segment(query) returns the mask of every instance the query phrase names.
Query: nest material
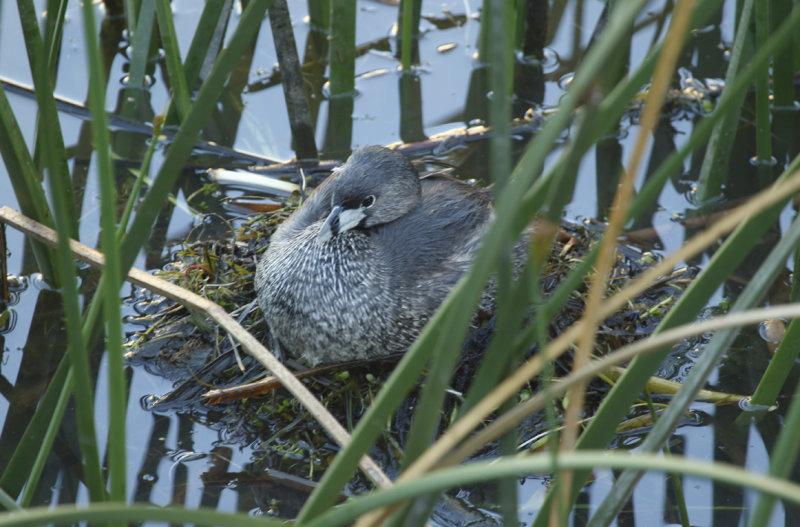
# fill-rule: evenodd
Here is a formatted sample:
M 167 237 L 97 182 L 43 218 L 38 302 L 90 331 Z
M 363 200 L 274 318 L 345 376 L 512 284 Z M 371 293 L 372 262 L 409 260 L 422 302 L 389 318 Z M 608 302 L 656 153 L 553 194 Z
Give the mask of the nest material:
M 139 289 L 131 301 L 139 316 L 129 320 L 144 327 L 128 336 L 129 360 L 142 365 L 150 372 L 173 380 L 176 386 L 174 391 L 157 400 L 156 410 L 167 411 L 177 408 L 213 428 L 221 429 L 230 440 L 254 445 L 267 467 L 307 477 L 324 469 L 336 448 L 294 399 L 282 389 L 248 399 L 207 407 L 201 395 L 212 388 L 248 383 L 264 376 L 266 372 L 253 360 L 243 356 L 244 372 L 237 365 L 229 338 L 221 334 L 202 317 Z M 251 304 L 255 298 L 252 283 L 257 255 L 274 229 L 292 210 L 283 210 L 244 222 L 229 240 L 197 242 L 185 245 L 176 251 L 177 259 L 158 274 L 215 301 L 230 311 L 243 314 L 241 322 L 255 337 L 267 342 L 268 329 L 257 308 L 244 314 L 241 307 Z M 694 273 L 689 269 L 682 269 L 665 278 L 623 310 L 610 317 L 600 329 L 596 346 L 598 352 L 617 348 L 649 334 Z M 395 365 L 391 360 L 354 365 L 316 376 L 309 382 L 335 416 L 350 427 L 358 420 Z M 552 291 L 578 263 L 596 237 L 589 227 L 578 225 L 565 225 L 566 239 L 556 243 L 542 279 L 546 294 Z M 448 416 L 461 403 L 457 394 L 466 390 L 491 337 L 492 321 L 472 333 L 465 347 L 451 396 L 442 414 Z M 610 282 L 610 289 L 615 289 L 647 267 L 653 257 L 631 247 L 620 247 Z M 415 394 L 396 415 L 392 431 L 385 435 L 383 456 L 387 467 L 395 466 L 414 406 Z M 550 323 L 551 334 L 557 335 L 582 315 L 585 286 L 574 292 L 562 310 Z M 522 427 L 534 435 L 539 428 L 539 422 L 534 417 Z M 606 387 L 600 381 L 590 391 L 598 401 Z M 566 370 L 568 364 L 558 364 L 560 370 Z

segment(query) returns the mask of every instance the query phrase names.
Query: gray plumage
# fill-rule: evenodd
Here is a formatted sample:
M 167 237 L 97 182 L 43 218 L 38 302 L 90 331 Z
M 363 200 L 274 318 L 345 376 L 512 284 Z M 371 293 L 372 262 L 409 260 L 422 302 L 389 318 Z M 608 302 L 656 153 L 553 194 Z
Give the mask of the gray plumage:
M 366 147 L 355 151 L 344 165 L 338 169 L 273 233 L 269 246 L 258 263 L 255 281 L 258 301 L 273 335 L 291 355 L 305 358 L 311 365 L 358 359 L 373 358 L 407 350 L 460 277 L 467 271 L 493 216 L 489 193 L 441 175 L 422 178 L 408 160 L 398 153 L 382 147 Z

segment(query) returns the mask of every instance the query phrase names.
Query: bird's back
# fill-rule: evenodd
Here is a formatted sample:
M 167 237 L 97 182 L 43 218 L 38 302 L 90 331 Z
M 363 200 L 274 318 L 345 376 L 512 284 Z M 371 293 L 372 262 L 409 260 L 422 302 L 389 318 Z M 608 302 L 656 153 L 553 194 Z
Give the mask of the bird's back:
M 387 265 L 391 270 L 392 281 L 399 293 L 412 298 L 416 309 L 424 311 L 426 317 L 431 315 L 456 283 L 469 268 L 493 217 L 493 209 L 488 191 L 474 188 L 464 183 L 442 176 L 433 176 L 422 180 L 422 199 L 419 207 L 405 216 L 376 230 L 373 236 L 385 256 Z

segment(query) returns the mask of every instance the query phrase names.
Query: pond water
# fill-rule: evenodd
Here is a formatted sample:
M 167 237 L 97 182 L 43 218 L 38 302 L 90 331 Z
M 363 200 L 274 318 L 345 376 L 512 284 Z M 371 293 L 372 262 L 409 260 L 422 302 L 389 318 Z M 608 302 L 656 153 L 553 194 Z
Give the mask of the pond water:
M 356 90 L 350 147 L 415 140 L 483 122 L 487 98 L 469 93 L 482 69 L 475 59 L 480 25 L 478 0 L 453 2 L 423 1 L 419 65 L 411 92 L 416 94 L 415 124 L 401 125 L 408 116 L 407 92 L 394 55 L 397 8 L 389 2 L 358 1 L 356 43 L 365 50 L 356 61 Z M 149 399 L 172 391 L 175 382 L 136 363 L 127 369 L 130 379 L 127 446 L 129 499 L 159 505 L 176 504 L 291 516 L 292 506 L 274 504 L 294 492 L 285 479 L 263 477 L 261 440 L 216 424 L 213 417 L 173 409 L 158 413 L 148 409 Z M 176 246 L 201 225 L 209 232 L 220 229 L 216 222 L 206 226 L 199 213 L 212 213 L 240 223 L 241 210 L 222 204 L 222 198 L 253 193 L 233 186 L 197 199 L 189 197 L 207 182 L 205 169 L 243 167 L 293 158 L 294 154 L 269 22 L 265 20 L 246 67 L 204 131 L 205 148 L 198 148 L 176 194 L 175 208 L 161 219 L 153 238 L 134 265 L 154 271 L 168 263 Z M 38 276 L 22 234 L 7 228 L 10 274 L 19 278 L 13 297 L 14 323 L 0 335 L 2 395 L 0 399 L 0 468 L 5 464 L 63 350 L 65 340 L 58 297 Z M 80 184 L 80 242 L 97 247 L 99 218 L 95 165 L 83 154 L 90 152 L 82 27 L 78 3 L 71 3 L 68 11 L 55 94 L 61 99 L 60 114 L 72 168 Z M 540 117 L 557 105 L 603 14 L 603 1 L 552 1 L 541 75 L 517 102 L 517 118 L 530 108 Z M 698 403 L 669 443 L 673 451 L 697 458 L 723 460 L 753 468 L 768 467 L 770 450 L 782 418 L 780 410 L 743 432 L 733 425 L 740 408 Z M 110 63 L 106 110 L 120 118 L 111 123 L 117 163 L 137 166 L 150 138 L 150 122 L 169 100 L 163 61 L 150 64 L 150 84 L 137 115 L 122 117 L 128 61 L 125 36 L 118 21 L 105 20 L 102 27 Z M 645 250 L 667 253 L 682 245 L 688 234 L 680 220 L 694 216 L 699 207 L 692 199 L 692 186 L 700 164 L 696 159 L 686 162 L 684 174 L 667 186 L 656 209 L 636 224 L 636 243 Z M 0 77 L 29 145 L 34 141 L 36 108 L 15 3 L 0 2 Z M 728 47 L 731 43 L 735 1 L 728 1 L 720 16 L 691 38 L 675 88 L 710 87 L 724 77 Z M 738 492 L 693 477 L 683 480 L 692 525 L 736 525 L 756 495 Z M 79 455 L 74 430 L 63 430 L 33 503 L 85 503 L 89 498 L 77 472 Z M 756 330 L 742 332 L 711 381 L 712 390 L 750 394 L 769 360 L 766 345 Z M 621 525 L 669 525 L 678 522 L 671 488 L 662 474 L 647 474 L 617 523 Z M 566 220 L 605 219 L 610 196 L 596 170 L 606 152 L 597 147 L 582 162 L 575 199 L 566 207 Z M 755 153 L 749 113 L 744 112 L 725 197 L 729 203 L 754 192 L 755 170 L 748 161 Z M 651 167 L 683 141 L 702 114 L 690 101 L 680 104 L 655 135 L 650 155 Z M 436 516 L 441 524 L 494 524 L 491 497 L 482 503 L 479 491 L 459 493 L 451 509 Z M 666 28 L 665 2 L 655 2 L 641 19 L 630 46 L 630 63 L 637 64 Z M 326 144 L 330 104 L 320 77 L 311 80 L 311 102 L 316 111 L 316 137 L 324 156 L 341 157 L 334 144 Z M 193 0 L 174 0 L 172 6 L 182 52 L 187 50 L 203 5 Z M 519 482 L 520 522 L 533 519 L 548 488 L 546 478 L 531 477 Z M 481 178 L 485 151 L 479 146 L 453 148 L 440 157 L 460 166 L 466 177 Z M 300 59 L 314 47 L 305 2 L 289 2 Z M 100 444 L 106 445 L 107 387 L 103 354 L 97 353 L 96 408 Z M 580 499 L 587 511 L 598 505 L 614 480 L 610 471 L 597 471 Z M 733 299 L 758 261 L 757 255 L 738 272 L 741 282 L 729 281 L 711 298 L 709 312 Z M 661 374 L 680 382 L 700 349 L 686 344 Z M 625 160 L 637 129 L 634 116 L 612 140 Z M 800 512 L 779 505 L 770 525 L 800 525 Z M 647 430 L 618 434 L 612 447 L 634 449 Z M 1 203 L 18 209 L 6 174 L 0 166 Z M 137 293 L 125 285 L 124 315 L 134 317 Z M 772 244 L 795 214 L 787 208 L 767 245 Z M 792 149 L 777 147 L 780 169 Z M 161 164 L 166 143 L 158 147 L 153 164 Z M 707 254 L 687 264 L 703 266 Z M 104 17 L 103 4 L 97 4 L 98 21 Z M 579 509 L 573 522 L 582 525 Z M 44 1 L 35 2 L 43 14 Z M 142 328 L 130 323 L 131 333 Z M 775 290 L 774 299 L 787 292 Z

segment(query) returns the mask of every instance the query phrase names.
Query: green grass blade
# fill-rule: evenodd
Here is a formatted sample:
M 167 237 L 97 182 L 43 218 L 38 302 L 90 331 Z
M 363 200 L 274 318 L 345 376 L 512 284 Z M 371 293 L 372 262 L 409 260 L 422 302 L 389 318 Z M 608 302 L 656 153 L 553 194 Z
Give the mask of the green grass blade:
M 48 14 L 46 21 L 44 40 L 45 46 L 47 50 L 47 61 L 51 77 L 55 78 L 57 67 L 61 40 L 63 33 L 63 26 L 66 14 L 68 0 L 48 0 L 47 10 Z
M 1 85 L 0 87 L 0 146 L 0 150 L 13 188 L 22 212 L 28 216 L 48 226 L 53 226 L 52 216 L 42 186 L 39 181 L 37 172 L 12 108 Z
M 603 124 L 595 127 L 595 133 L 605 134 L 609 124 L 617 122 L 621 114 L 628 107 L 622 94 L 633 97 L 652 69 L 655 56 L 651 54 L 638 69 L 633 72 L 628 80 L 618 85 L 609 96 L 599 105 L 597 123 Z M 546 302 L 537 311 L 536 321 L 551 320 L 560 310 L 563 304 L 592 268 L 599 247 L 595 246 L 584 257 L 582 261 L 562 282 Z M 549 181 L 560 172 L 564 157 L 559 159 L 526 195 L 522 208 L 537 211 L 545 201 Z M 651 193 L 643 193 L 636 197 L 632 205 L 633 215 L 646 208 L 648 203 L 656 197 L 672 169 L 669 165 L 657 170 L 658 179 L 650 182 Z M 545 341 L 543 337 L 537 338 L 537 327 L 541 336 L 547 334 L 538 324 L 532 324 L 517 339 L 515 349 L 528 349 L 536 341 L 542 349 Z M 699 5 L 693 21 L 693 27 L 702 27 L 713 13 L 713 8 L 720 8 L 721 2 L 709 2 Z M 670 160 L 680 167 L 680 159 L 674 156 Z M 719 115 L 713 115 L 707 119 L 713 122 Z M 657 53 L 661 46 L 657 46 L 651 53 Z M 576 151 L 573 155 L 580 157 L 584 154 Z M 576 143 L 572 142 L 568 148 L 575 148 Z M 682 155 L 692 150 L 687 148 Z
M 352 129 L 355 89 L 354 85 L 355 65 L 355 36 L 356 4 L 349 0 L 331 0 L 331 8 L 328 55 L 329 59 L 329 88 L 330 92 L 328 120 L 324 143 L 324 156 L 343 158 L 348 153 L 352 142 Z
M 401 65 L 404 72 L 411 72 L 411 65 L 418 60 L 418 46 L 415 45 L 419 37 L 419 24 L 421 12 L 421 0 L 401 0 L 400 7 L 399 27 L 398 36 L 400 43 L 400 55 Z
M 66 215 L 60 220 L 68 223 L 63 224 L 71 238 L 77 238 L 78 229 L 75 199 L 71 183 L 63 137 L 53 94 L 53 83 L 50 75 L 45 48 L 39 30 L 37 16 L 33 2 L 18 0 L 18 9 L 35 90 L 36 99 L 39 112 L 39 129 L 37 135 L 37 143 L 45 159 L 44 163 L 48 168 L 48 177 L 62 179 L 57 185 L 66 192 L 65 211 Z
M 108 442 L 108 455 L 110 470 L 110 500 L 123 502 L 126 498 L 126 443 L 123 438 L 127 437 L 126 430 L 127 385 L 124 371 L 122 326 L 122 319 L 119 300 L 121 285 L 120 259 L 116 236 L 116 209 L 117 199 L 114 174 L 112 166 L 108 122 L 105 110 L 105 92 L 103 62 L 95 29 L 94 5 L 89 2 L 83 2 L 83 18 L 84 36 L 90 73 L 88 101 L 92 117 L 92 128 L 100 190 L 101 224 L 101 244 L 105 257 L 103 288 L 100 292 L 102 296 L 106 331 L 106 348 L 108 359 L 109 401 L 109 437 L 114 439 Z
M 516 11 L 512 0 L 485 0 L 484 5 L 484 14 L 488 9 L 492 13 L 489 19 L 491 39 L 490 54 L 490 65 L 492 97 L 490 103 L 490 125 L 492 129 L 489 155 L 491 180 L 494 185 L 493 191 L 496 197 L 501 193 L 511 172 L 511 138 L 509 134 L 511 119 L 511 98 L 514 68 L 514 55 L 515 25 L 513 16 Z
M 400 111 L 400 128 L 399 130 L 401 141 L 408 143 L 421 141 L 426 139 L 422 110 L 423 106 L 422 99 L 421 78 L 413 70 L 402 72 L 399 79 Z
M 758 239 L 779 214 L 782 205 L 777 205 L 743 224 L 731 235 L 667 316 L 659 327 L 661 330 L 690 321 L 703 306 L 724 277 L 728 276 L 738 264 L 754 241 Z M 599 445 L 605 445 L 615 430 L 615 426 L 606 423 L 617 423 L 635 398 L 641 391 L 646 381 L 664 359 L 665 352 L 641 357 L 632 363 L 627 372 L 604 399 L 594 418 L 579 440 L 579 448 L 595 448 Z M 760 61 L 766 61 L 772 54 L 788 45 L 800 19 L 800 6 L 796 6 L 792 13 L 764 47 L 758 50 L 750 64 L 744 69 L 735 83 L 727 88 L 717 107 L 718 112 L 728 111 L 731 101 L 750 86 Z M 648 181 L 631 207 L 631 216 L 643 211 L 642 199 L 650 194 L 650 199 L 654 199 L 670 172 L 674 168 L 680 166 L 680 160 L 674 157 L 681 153 L 685 154 L 697 146 L 690 141 L 663 164 L 659 172 Z M 700 140 L 714 123 L 707 119 L 699 124 L 692 135 Z M 576 496 L 587 474 L 577 474 L 572 496 Z M 541 527 L 546 520 L 543 514 L 534 524 Z
M 793 398 L 783 422 L 777 442 L 770 455 L 770 466 L 769 475 L 776 478 L 789 478 L 797 460 L 800 449 L 800 441 L 796 441 L 800 433 L 800 382 L 795 389 Z M 767 494 L 762 494 L 753 510 L 747 527 L 757 527 L 770 524 L 769 520 L 776 498 Z
M 63 369 L 68 372 L 62 384 L 54 384 L 55 378 L 51 386 L 60 386 L 61 390 L 38 452 L 29 472 L 25 472 L 25 487 L 19 502 L 24 507 L 28 507 L 33 497 L 48 458 L 52 452 L 52 446 L 60 429 L 60 425 L 69 401 L 73 387 L 73 379 L 72 370 Z M 36 415 L 39 415 L 38 409 Z
M 800 504 L 800 485 L 785 480 L 759 474 L 725 463 L 700 461 L 680 456 L 665 458 L 658 454 L 631 455 L 626 452 L 588 451 L 559 454 L 557 463 L 547 454 L 474 462 L 437 471 L 415 481 L 400 484 L 356 498 L 344 504 L 328 510 L 313 521 L 303 524 L 309 527 L 328 527 L 350 524 L 361 515 L 377 508 L 395 504 L 423 494 L 453 488 L 459 488 L 504 477 L 520 477 L 530 474 L 550 473 L 557 468 L 563 469 L 584 470 L 604 468 L 647 470 L 696 476 L 740 487 L 759 490 L 796 504 Z
M 490 68 L 492 81 L 491 122 L 493 131 L 490 141 L 490 169 L 496 192 L 501 192 L 510 171 L 511 145 L 509 136 L 511 79 L 513 72 L 513 26 L 512 22 L 513 6 L 505 0 L 493 1 L 484 2 L 484 12 L 492 12 L 488 22 L 492 37 L 489 51 L 491 55 Z M 412 463 L 429 445 L 437 428 L 444 399 L 461 346 L 462 338 L 455 345 L 447 346 L 447 353 L 440 348 L 432 357 L 432 365 L 419 402 L 404 454 L 404 466 Z M 510 260 L 507 255 L 512 243 L 503 243 L 504 263 L 498 273 L 499 296 L 506 297 L 510 296 L 511 282 Z M 448 336 L 463 333 L 461 329 L 445 328 L 441 334 Z M 509 336 L 498 330 L 496 339 Z M 460 317 L 452 320 L 454 324 L 462 324 Z
M 80 308 L 75 267 L 69 244 L 71 237 L 67 229 L 69 223 L 69 193 L 65 188 L 65 178 L 57 177 L 49 177 L 50 193 L 52 197 L 56 228 L 58 233 L 57 260 L 57 269 L 64 306 L 71 364 L 76 377 L 75 390 L 80 447 L 83 458 L 84 478 L 92 501 L 103 501 L 105 497 L 104 485 L 100 465 L 94 422 L 94 401 L 89 363 L 89 351 L 81 331 Z M 48 127 L 48 118 L 42 118 L 42 124 Z
M 126 28 L 132 35 L 137 30 L 138 26 L 137 14 L 140 14 L 141 0 L 123 0 L 126 23 Z
M 161 132 L 164 121 L 160 120 L 159 122 L 155 123 L 152 136 L 145 153 L 140 167 L 136 173 L 136 180 L 131 188 L 125 208 L 120 218 L 116 234 L 116 241 L 117 245 L 121 244 L 122 240 L 139 197 L 139 193 L 149 173 L 152 160 L 158 141 L 158 137 Z
M 356 52 L 355 48 L 356 4 L 349 0 L 331 0 L 330 55 L 330 91 L 331 97 L 343 96 L 350 97 L 354 95 L 355 61 Z
M 224 24 L 220 25 L 226 0 L 207 0 L 205 4 L 183 65 L 187 86 L 193 91 L 211 46 L 221 41 L 224 37 Z M 229 17 L 230 11 L 224 13 L 225 21 Z
M 790 109 L 794 107 L 795 103 L 794 70 L 794 55 L 796 50 L 790 46 L 785 49 L 784 51 L 773 56 L 772 78 L 772 83 L 775 107 L 785 109 Z M 772 26 L 775 27 L 779 26 L 781 22 L 789 17 L 792 7 L 792 0 L 774 0 L 771 2 Z
M 49 455 L 50 449 L 45 447 L 45 439 L 48 427 L 55 421 L 55 427 L 61 422 L 53 416 L 59 400 L 62 388 L 66 383 L 71 368 L 68 354 L 61 362 L 52 376 L 51 381 L 40 400 L 35 413 L 29 422 L 17 447 L 0 477 L 0 487 L 13 496 L 17 496 L 26 484 L 37 456 L 42 454 Z
M 774 404 L 781 390 L 790 374 L 800 351 L 800 323 L 792 319 L 778 346 L 750 401 L 752 405 L 768 407 Z
M 704 387 L 708 377 L 716 367 L 722 354 L 729 348 L 741 329 L 737 327 L 718 331 L 704 350 L 668 407 L 646 438 L 639 447 L 637 451 L 657 452 L 665 443 L 683 417 L 686 410 L 700 390 Z M 742 311 L 753 307 L 763 299 L 777 276 L 784 268 L 786 260 L 800 241 L 800 218 L 798 218 L 766 258 L 736 301 L 730 312 Z M 589 525 L 593 527 L 609 524 L 628 498 L 641 474 L 636 472 L 625 472 L 617 478 L 612 490 L 598 509 Z
M 172 101 L 178 112 L 178 118 L 182 120 L 186 115 L 191 104 L 186 79 L 181 61 L 176 32 L 169 2 L 165 0 L 155 0 L 156 11 L 161 42 L 164 48 L 168 74 L 170 82 Z
M 18 8 L 33 78 L 40 113 L 38 141 L 44 158 L 58 238 L 56 274 L 59 278 L 64 305 L 71 360 L 77 381 L 75 391 L 81 452 L 84 458 L 84 478 L 92 501 L 102 501 L 105 497 L 94 425 L 94 408 L 87 347 L 81 333 L 80 310 L 75 267 L 68 241 L 77 236 L 76 206 L 66 159 L 66 153 L 55 103 L 44 46 L 39 32 L 35 10 L 32 3 L 18 0 Z
M 116 502 L 112 503 L 92 504 L 88 506 L 64 505 L 52 507 L 38 507 L 15 513 L 0 514 L 0 527 L 31 527 L 45 525 L 79 524 L 102 525 L 112 522 L 141 524 L 145 522 L 157 522 L 161 524 L 208 526 L 213 527 L 279 527 L 287 525 L 284 520 L 253 516 L 243 513 L 225 513 L 206 507 L 192 508 L 166 508 L 156 507 L 151 504 L 129 504 Z
M 697 125 L 689 140 L 661 165 L 657 171 L 648 177 L 647 181 L 639 192 L 631 205 L 629 217 L 636 218 L 657 200 L 658 196 L 669 177 L 680 170 L 684 159 L 690 152 L 698 148 L 711 132 L 713 125 L 736 103 L 734 95 L 743 94 L 750 86 L 743 83 L 737 83 L 733 86 L 728 86 L 718 104 L 716 111 Z M 593 136 L 599 138 L 608 134 L 619 121 L 620 116 L 629 108 L 629 103 L 649 80 L 662 45 L 660 44 L 649 53 L 640 66 L 633 71 L 627 80 L 617 85 L 612 91 L 599 105 Z M 545 202 L 545 194 L 546 188 L 560 167 L 554 164 L 526 194 L 523 206 L 525 210 L 538 210 Z M 723 4 L 722 0 L 702 2 L 697 6 L 691 26 L 697 28 L 702 27 L 706 22 Z M 760 53 L 761 57 L 768 55 Z
M 330 0 L 308 0 L 307 4 L 307 8 L 311 25 L 313 30 L 318 31 L 328 32 L 330 28 L 330 23 L 331 9 Z
M 155 16 L 155 4 L 152 2 L 145 2 L 138 14 L 136 29 L 131 35 L 132 52 L 130 56 L 130 66 L 128 71 L 127 86 L 134 88 L 142 88 L 145 84 L 145 77 L 148 60 L 150 56 L 151 42 Z
M 567 147 L 568 155 L 562 155 L 525 195 L 522 208 L 527 211 L 537 211 L 550 202 L 548 197 L 550 183 L 558 178 L 564 169 L 567 159 L 582 158 L 592 142 L 606 136 L 629 107 L 629 102 L 646 82 L 652 73 L 655 61 L 661 48 L 659 43 L 628 78 L 617 85 L 599 105 L 593 122 L 594 130 L 584 141 L 572 141 Z M 680 168 L 683 158 L 704 141 L 720 114 L 714 113 L 700 124 L 685 146 L 671 156 L 649 179 L 644 188 L 634 199 L 629 217 L 633 219 L 654 203 L 670 175 Z M 542 316 L 547 320 L 552 319 L 590 271 L 597 255 L 597 245 L 584 256 L 582 263 L 570 272 L 542 307 Z M 706 2 L 698 6 L 693 18 L 692 27 L 702 27 L 706 21 L 722 4 L 721 0 Z M 518 339 L 517 347 L 528 349 L 535 341 L 535 326 L 531 324 Z M 729 107 L 731 103 L 722 103 L 725 108 Z
M 2 507 L 6 510 L 13 511 L 22 509 L 11 496 L 7 493 L 0 487 L 0 507 Z
M 181 172 L 184 164 L 192 150 L 202 127 L 213 110 L 228 77 L 244 50 L 256 35 L 266 10 L 271 2 L 267 0 L 250 2 L 242 15 L 239 25 L 230 40 L 227 48 L 222 51 L 209 76 L 199 91 L 195 100 L 182 122 L 181 126 L 151 187 L 142 201 L 129 230 L 123 240 L 120 272 L 126 274 L 133 262 L 140 248 L 151 233 L 151 227 L 167 196 Z
M 760 63 L 755 83 L 756 114 L 755 118 L 756 130 L 756 156 L 759 169 L 759 176 L 763 186 L 771 182 L 770 173 L 772 162 L 772 152 L 770 104 L 770 61 Z M 758 49 L 765 44 L 769 36 L 770 16 L 770 2 L 757 2 L 754 8 L 756 30 L 755 45 Z
M 193 94 L 204 77 L 207 76 L 213 63 L 222 47 L 229 18 L 234 4 L 229 0 L 208 0 L 205 4 L 191 43 L 184 62 L 183 67 L 187 87 Z M 170 105 L 164 121 L 171 125 L 178 122 L 176 105 Z
M 609 31 L 603 35 L 582 64 L 559 109 L 549 120 L 529 146 L 497 201 L 496 209 L 498 213 L 468 276 L 460 281 L 428 324 L 419 339 L 405 355 L 353 432 L 351 444 L 339 453 L 323 477 L 318 488 L 309 499 L 298 517 L 299 521 L 306 521 L 330 507 L 344 484 L 354 471 L 358 461 L 378 436 L 386 419 L 402 401 L 417 379 L 420 371 L 433 351 L 442 352 L 442 345 L 458 348 L 466 334 L 466 328 L 487 278 L 494 267 L 505 239 L 516 237 L 526 222 L 518 218 L 525 193 L 538 174 L 538 169 L 568 122 L 581 97 L 591 86 L 608 57 L 614 52 L 624 32 L 619 29 L 632 23 L 645 1 L 638 0 L 627 3 L 619 9 L 619 16 L 609 22 Z M 460 329 L 443 338 L 442 327 Z M 530 214 L 527 219 L 536 211 L 523 211 Z
M 53 224 L 52 215 L 35 167 L 33 161 L 4 90 L 0 85 L 0 151 L 16 197 L 21 210 L 24 214 L 52 228 Z M 47 282 L 58 285 L 54 269 L 55 253 L 50 249 L 39 242 L 31 240 L 31 245 L 37 263 Z
M 723 183 L 728 171 L 728 164 L 741 112 L 740 108 L 746 94 L 743 92 L 730 111 L 726 112 L 714 128 L 709 139 L 700 173 L 698 177 L 696 196 L 701 203 L 719 196 Z M 750 25 L 753 8 L 754 0 L 746 0 L 742 5 L 741 16 L 737 25 L 737 30 L 732 47 L 725 81 L 727 87 L 735 81 L 746 56 L 746 52 L 750 52 L 753 46 L 747 45 L 751 34 Z

